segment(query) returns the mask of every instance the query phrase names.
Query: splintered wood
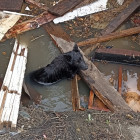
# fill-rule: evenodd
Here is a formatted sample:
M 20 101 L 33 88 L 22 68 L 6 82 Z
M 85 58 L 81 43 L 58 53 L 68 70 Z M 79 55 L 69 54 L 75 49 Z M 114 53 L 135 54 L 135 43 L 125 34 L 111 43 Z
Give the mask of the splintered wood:
M 17 123 L 18 114 L 20 102 L 22 86 L 23 82 L 24 75 L 26 67 L 27 57 L 27 46 L 22 44 L 19 44 L 19 43 L 16 39 L 15 43 L 11 56 L 9 63 L 1 89 L 0 94 L 0 127 L 8 127 L 15 128 Z

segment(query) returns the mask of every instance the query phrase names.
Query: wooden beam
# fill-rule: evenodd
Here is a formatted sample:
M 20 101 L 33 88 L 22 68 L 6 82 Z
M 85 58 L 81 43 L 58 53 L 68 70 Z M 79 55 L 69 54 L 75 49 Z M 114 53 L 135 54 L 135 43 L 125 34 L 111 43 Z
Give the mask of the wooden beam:
M 108 24 L 106 28 L 101 31 L 101 35 L 105 35 L 109 34 L 113 32 L 125 21 L 126 21 L 127 18 L 131 15 L 132 15 L 132 14 L 140 5 L 140 0 L 133 0 L 127 8 L 126 8 L 117 16 Z
M 139 33 L 140 33 L 140 27 L 135 27 L 133 28 L 132 28 L 124 30 L 117 32 L 111 33 L 107 35 L 100 36 L 96 38 L 93 38 L 82 41 L 78 43 L 77 42 L 78 46 L 82 46 L 94 44 L 107 41 L 115 39 L 124 37 Z
M 80 75 L 82 77 L 89 87 L 104 104 L 112 111 L 131 111 L 131 110 L 120 95 L 109 83 L 103 76 L 93 63 L 86 58 L 81 50 L 80 50 L 83 56 L 85 61 L 88 65 L 88 70 L 84 71 L 81 71 Z M 64 53 L 72 50 L 75 43 L 71 41 L 70 37 L 64 32 L 60 25 L 55 25 L 52 23 L 48 23 L 50 24 L 44 25 L 44 27 L 60 50 Z
M 125 49 L 119 49 L 113 48 L 109 49 L 105 48 L 100 48 L 95 50 L 95 54 L 93 58 L 93 59 L 98 60 L 104 60 L 109 61 L 115 63 L 121 63 L 133 65 L 140 65 L 140 51 L 137 51 Z
M 0 92 L 0 124 L 1 128 L 6 125 L 8 127 L 15 128 L 16 126 L 18 115 L 19 108 L 21 95 L 23 79 L 24 79 L 24 75 L 26 67 L 27 55 L 27 46 L 25 45 L 19 44 L 19 43 L 16 39 L 15 43 L 11 56 L 7 70 L 5 76 Z
M 58 16 L 62 16 L 63 15 L 71 9 L 75 7 L 77 5 L 83 1 L 81 0 L 63 0 L 61 1 L 57 4 L 56 5 L 51 7 L 52 8 L 49 8 L 48 12 L 50 12 L 50 13 L 55 15 Z

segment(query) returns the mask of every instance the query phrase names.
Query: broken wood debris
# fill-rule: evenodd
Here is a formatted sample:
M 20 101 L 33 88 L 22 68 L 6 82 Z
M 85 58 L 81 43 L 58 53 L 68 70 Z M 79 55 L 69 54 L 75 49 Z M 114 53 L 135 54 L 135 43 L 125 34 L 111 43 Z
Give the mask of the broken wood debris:
M 116 63 L 120 63 L 134 65 L 140 65 L 140 52 L 138 51 L 129 50 L 125 49 L 119 49 L 113 48 L 109 49 L 105 48 L 100 48 L 95 50 L 95 54 L 93 58 L 91 59 L 95 60 L 93 59 L 98 60 L 104 60 Z
M 51 8 L 48 9 L 48 13 L 49 11 L 50 13 L 55 15 L 58 16 L 62 16 L 63 15 L 71 9 L 75 7 L 77 5 L 83 1 L 81 0 L 65 0 L 58 2 L 58 4 L 55 4 L 57 5 L 51 7 Z
M 42 25 L 47 23 L 50 22 L 56 18 L 57 17 L 53 15 L 48 12 L 49 11 L 44 11 L 43 13 L 39 15 L 34 18 L 21 23 L 16 25 L 8 31 L 5 35 L 5 36 L 2 41 L 3 41 L 10 38 L 14 37 L 18 36 L 17 35 L 22 33 L 33 29 L 38 28 Z M 72 7 L 68 7 L 66 10 L 66 8 L 60 11 L 63 13 L 63 14 L 67 12 L 67 10 L 70 10 L 71 8 Z M 60 10 L 61 6 L 60 8 L 61 5 L 57 4 L 55 7 Z M 32 3 L 34 2 L 30 0 L 31 1 L 27 0 L 29 1 L 25 0 L 28 2 L 29 2 L 34 5 L 36 3 Z M 36 6 L 40 6 L 38 5 L 36 4 Z
M 23 4 L 23 0 L 0 0 L 0 8 L 1 12 L 3 10 L 18 11 L 22 11 L 21 10 Z
M 93 38 L 82 41 L 77 43 L 79 47 L 80 46 L 90 45 L 93 44 L 103 42 L 115 39 L 124 37 L 132 35 L 139 33 L 140 33 L 140 27 L 136 27 L 132 28 L 116 32 L 101 36 L 97 37 L 98 38 Z
M 107 10 L 107 6 L 106 8 L 107 2 L 109 0 L 103 0 L 105 1 L 101 0 L 97 0 L 99 1 L 96 1 L 90 4 L 76 9 L 70 12 L 69 12 L 62 16 L 54 19 L 53 22 L 56 24 L 66 21 L 71 20 L 77 17 L 80 17 L 88 15 L 94 13 L 99 12 L 105 10 Z
M 129 4 L 130 5 L 126 8 L 117 16 L 108 24 L 106 28 L 101 31 L 101 35 L 106 35 L 111 33 L 117 29 L 124 21 L 126 21 L 127 18 L 140 6 L 140 0 L 134 0 Z
M 23 44 L 19 44 L 18 40 L 16 39 L 15 43 L 11 56 L 7 70 L 5 76 L 0 92 L 0 124 L 1 128 L 5 126 L 8 127 L 15 128 L 17 123 L 18 114 L 20 102 L 22 86 L 25 71 L 26 67 L 27 55 L 27 46 Z
M 23 32 L 38 28 L 42 25 L 51 21 L 56 17 L 52 15 L 45 11 L 46 12 L 44 12 L 38 16 L 37 16 L 34 18 L 30 20 L 28 20 L 19 24 L 16 25 L 12 28 L 6 33 L 4 39 L 3 37 L 3 42 L 6 38 L 7 39 L 14 37 L 15 37 L 19 34 L 23 33 Z
M 123 99 L 117 91 L 111 86 L 107 80 L 105 80 L 103 76 L 100 72 L 91 61 L 88 60 L 84 55 L 82 51 L 81 52 L 83 55 L 85 61 L 88 65 L 88 70 L 84 71 L 81 71 L 80 75 L 82 77 L 89 87 L 102 102 L 112 111 L 122 111 L 126 112 L 131 111 L 131 110 Z M 70 37 L 64 32 L 60 25 L 55 25 L 52 23 L 50 23 L 46 25 L 43 26 L 50 35 L 54 42 L 63 53 L 64 51 L 64 53 L 72 50 L 75 43 L 71 41 Z

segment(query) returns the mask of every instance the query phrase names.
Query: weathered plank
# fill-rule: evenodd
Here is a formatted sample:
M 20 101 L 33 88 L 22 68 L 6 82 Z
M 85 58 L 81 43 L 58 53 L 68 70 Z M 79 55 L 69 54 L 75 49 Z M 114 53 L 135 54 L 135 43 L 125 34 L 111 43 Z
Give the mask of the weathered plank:
M 117 16 L 108 24 L 106 28 L 101 31 L 101 35 L 105 35 L 111 33 L 117 29 L 124 21 L 126 21 L 127 18 L 140 6 L 140 0 L 133 0 L 131 4 L 130 2 L 130 5 L 126 8 Z
M 67 12 L 73 8 L 81 2 L 83 1 L 81 0 L 63 0 L 61 1 L 57 4 L 54 6 L 53 6 L 47 10 L 52 14 L 53 14 L 57 16 L 61 16 L 65 14 Z
M 136 27 L 132 28 L 124 30 L 117 32 L 111 33 L 106 35 L 100 36 L 96 38 L 93 38 L 82 41 L 78 43 L 77 42 L 78 46 L 92 45 L 90 44 L 93 44 L 103 42 L 115 39 L 124 37 L 139 33 L 140 33 L 140 27 Z
M 22 3 L 23 5 L 23 0 L 0 0 L 0 10 L 4 10 L 15 11 L 21 11 Z
M 131 110 L 120 95 L 109 83 L 103 76 L 93 63 L 86 58 L 81 50 L 80 50 L 83 55 L 85 61 L 88 65 L 88 70 L 84 71 L 81 71 L 80 75 L 82 77 L 89 87 L 104 104 L 112 111 L 131 111 Z M 60 25 L 54 25 L 53 23 L 49 23 L 49 24 L 44 25 L 44 27 L 58 47 L 61 51 L 61 52 L 65 52 L 64 53 L 72 50 L 75 43 L 71 41 L 70 37 L 64 32 Z
M 21 93 L 22 89 L 22 85 L 25 71 L 26 67 L 27 55 L 27 47 L 26 45 L 22 45 L 17 42 L 17 39 L 16 41 L 13 50 L 5 76 L 0 92 L 0 125 L 1 127 L 5 126 L 15 128 L 16 126 L 18 115 L 19 108 L 20 102 Z
M 118 63 L 124 63 L 134 65 L 140 65 L 140 52 L 138 51 L 129 50 L 125 49 L 117 49 L 113 48 L 109 49 L 103 48 L 98 48 L 100 49 L 96 49 L 95 54 L 93 58 L 93 59 L 100 60 L 104 60 L 113 62 Z

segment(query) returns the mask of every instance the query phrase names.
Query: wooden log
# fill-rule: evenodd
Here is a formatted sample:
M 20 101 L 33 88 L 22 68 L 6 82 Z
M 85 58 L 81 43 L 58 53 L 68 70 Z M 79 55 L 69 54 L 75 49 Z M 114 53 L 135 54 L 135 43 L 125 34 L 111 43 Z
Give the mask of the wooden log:
M 126 8 L 117 16 L 108 24 L 106 28 L 101 31 L 101 35 L 106 35 L 111 33 L 117 29 L 124 21 L 126 21 L 127 18 L 131 15 L 132 15 L 132 14 L 140 5 L 140 0 L 133 0 L 127 8 Z
M 136 27 L 132 28 L 124 30 L 117 32 L 111 33 L 107 35 L 96 37 L 98 38 L 93 38 L 82 41 L 78 43 L 77 42 L 78 46 L 92 45 L 90 44 L 93 44 L 103 42 L 115 39 L 124 37 L 139 33 L 140 33 L 140 27 Z
M 23 0 L 0 0 L 0 10 L 2 11 L 3 10 L 16 11 L 21 11 L 22 6 L 23 4 Z
M 63 0 L 61 1 L 57 4 L 56 5 L 51 7 L 52 8 L 49 8 L 48 12 L 50 12 L 50 13 L 55 15 L 58 16 L 62 16 L 63 15 L 71 9 L 75 7 L 77 5 L 83 1 L 81 0 Z
M 123 49 L 117 49 L 113 48 L 109 49 L 103 48 L 98 48 L 100 49 L 96 49 L 95 54 L 93 58 L 93 59 L 98 60 L 104 60 L 109 61 L 115 63 L 120 63 L 134 65 L 140 65 L 140 52 L 138 51 L 129 50 Z
M 122 67 L 120 65 L 119 69 L 118 80 L 118 91 L 121 95 L 122 91 Z
M 71 88 L 72 86 L 71 90 L 72 89 L 71 93 L 72 91 L 72 102 L 73 110 L 76 111 L 80 109 L 80 99 L 79 92 L 77 78 L 77 74 L 73 79 L 71 83 Z
M 20 19 L 21 16 L 19 15 L 9 15 L 8 13 L 7 17 L 8 15 L 8 18 L 6 17 L 0 20 L 0 40 L 4 37 L 5 33 L 13 26 L 14 26 L 16 22 Z
M 5 124 L 8 127 L 16 127 L 20 102 L 22 87 L 23 80 L 26 67 L 27 55 L 27 46 L 25 45 L 19 44 L 17 40 L 16 39 L 15 44 L 13 50 L 5 76 L 1 89 L 0 94 L 1 92 L 0 101 L 0 124 L 2 128 Z
M 46 10 L 47 12 L 48 9 L 46 5 L 42 5 L 42 3 L 39 3 L 34 0 L 25 0 L 26 3 L 30 4 L 39 8 L 43 10 Z
M 81 50 L 80 50 L 83 55 L 85 61 L 88 65 L 88 70 L 84 71 L 81 71 L 80 75 L 82 77 L 89 87 L 104 104 L 112 111 L 127 111 L 125 112 L 131 111 L 131 110 L 120 95 L 109 83 L 103 76 L 93 63 L 86 58 Z M 44 27 L 60 50 L 65 53 L 72 50 L 75 43 L 71 41 L 70 37 L 64 32 L 60 25 L 55 25 L 52 23 L 48 23 L 50 24 L 44 25 Z

